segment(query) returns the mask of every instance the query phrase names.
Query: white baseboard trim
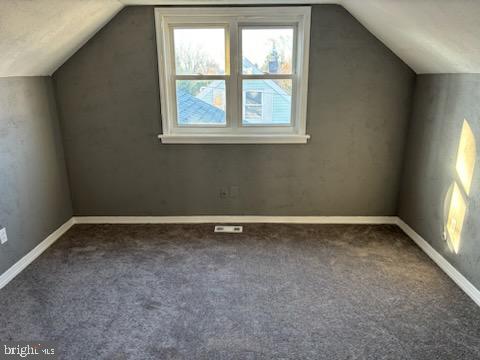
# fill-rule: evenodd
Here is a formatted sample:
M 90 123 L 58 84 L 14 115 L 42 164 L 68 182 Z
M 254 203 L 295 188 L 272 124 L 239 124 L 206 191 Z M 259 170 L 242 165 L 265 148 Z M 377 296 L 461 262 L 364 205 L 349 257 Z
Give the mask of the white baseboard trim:
M 300 216 L 239 216 L 79 216 L 74 218 L 76 224 L 190 224 L 213 223 L 277 223 L 300 224 L 397 224 L 397 216 Z
M 419 247 L 442 269 L 464 292 L 480 307 L 480 291 L 453 266 L 424 239 L 402 220 L 398 217 L 397 224 Z
M 0 290 L 5 286 L 23 270 L 39 256 L 68 230 L 74 225 L 74 218 L 71 218 L 46 238 L 34 248 L 0 276 Z

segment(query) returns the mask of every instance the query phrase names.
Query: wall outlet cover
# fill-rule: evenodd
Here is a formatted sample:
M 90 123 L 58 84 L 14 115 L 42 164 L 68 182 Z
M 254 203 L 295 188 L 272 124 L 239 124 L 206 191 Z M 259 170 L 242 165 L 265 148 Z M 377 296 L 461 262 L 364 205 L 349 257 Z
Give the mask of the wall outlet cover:
M 3 244 L 7 242 L 8 240 L 6 230 L 6 228 L 2 227 L 0 229 L 0 244 Z

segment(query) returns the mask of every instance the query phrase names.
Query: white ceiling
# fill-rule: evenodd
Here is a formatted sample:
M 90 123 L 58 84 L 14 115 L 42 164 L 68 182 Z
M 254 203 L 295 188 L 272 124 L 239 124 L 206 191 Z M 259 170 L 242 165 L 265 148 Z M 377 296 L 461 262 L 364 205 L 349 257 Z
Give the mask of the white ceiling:
M 418 73 L 480 73 L 480 0 L 344 0 L 343 4 L 358 20 L 413 69 Z
M 145 0 L 0 0 L 0 76 L 23 76 L 50 75 L 90 38 L 126 5 L 164 4 L 175 5 L 226 4 L 293 3 L 311 4 L 316 3 L 334 3 L 342 5 L 366 27 L 412 68 L 416 73 L 480 73 L 480 0 L 283 0 Z
M 117 13 L 124 6 L 116 0 L 0 0 L 0 76 L 23 76 L 50 75 Z

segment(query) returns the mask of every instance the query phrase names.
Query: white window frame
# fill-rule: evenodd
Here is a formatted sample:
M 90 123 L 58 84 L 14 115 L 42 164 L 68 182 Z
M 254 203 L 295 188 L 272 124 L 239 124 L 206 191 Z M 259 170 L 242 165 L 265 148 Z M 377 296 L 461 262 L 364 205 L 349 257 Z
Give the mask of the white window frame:
M 290 7 L 244 7 L 222 8 L 155 8 L 155 17 L 162 115 L 162 127 L 163 133 L 158 136 L 163 143 L 190 143 L 194 144 L 211 143 L 306 143 L 310 136 L 306 134 L 306 123 L 310 30 L 310 6 L 292 6 Z M 192 28 L 225 27 L 225 44 L 226 58 L 225 75 L 176 75 L 173 45 L 173 31 L 174 27 L 183 28 Z M 292 75 L 272 74 L 242 74 L 241 35 L 241 28 L 294 27 Z M 180 78 L 192 80 L 217 79 L 225 81 L 226 99 L 226 125 L 177 125 L 175 80 Z M 242 125 L 243 100 L 242 79 L 273 79 L 275 78 L 284 79 L 292 78 L 292 86 L 291 125 Z

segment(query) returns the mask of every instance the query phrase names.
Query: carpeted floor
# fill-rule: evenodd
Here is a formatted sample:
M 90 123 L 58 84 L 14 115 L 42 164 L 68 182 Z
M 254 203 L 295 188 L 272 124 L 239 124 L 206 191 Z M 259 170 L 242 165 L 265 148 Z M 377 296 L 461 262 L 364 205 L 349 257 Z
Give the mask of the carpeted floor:
M 243 234 L 213 234 L 213 225 L 77 225 L 72 229 L 0 292 L 0 340 L 48 340 L 58 344 L 60 359 L 404 359 L 480 359 L 480 309 L 395 226 L 345 225 L 281 225 L 247 224 Z

